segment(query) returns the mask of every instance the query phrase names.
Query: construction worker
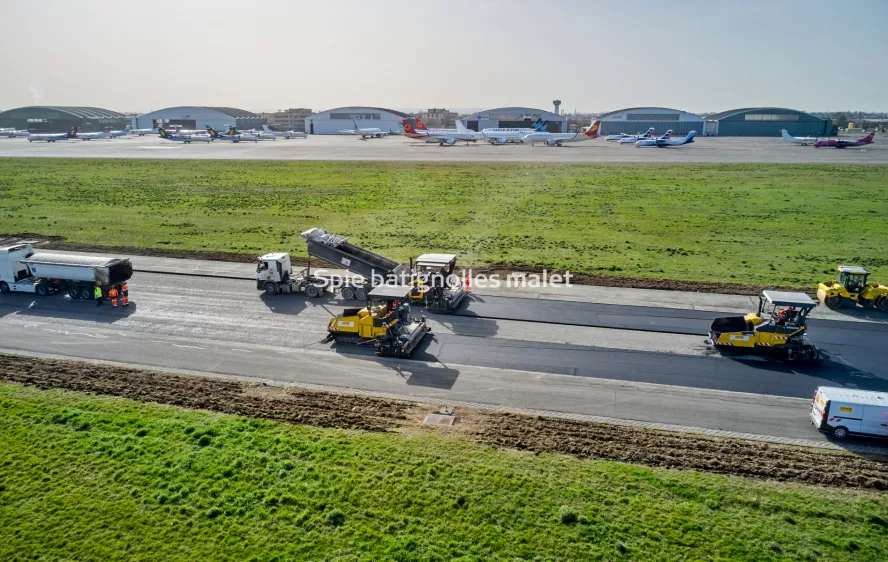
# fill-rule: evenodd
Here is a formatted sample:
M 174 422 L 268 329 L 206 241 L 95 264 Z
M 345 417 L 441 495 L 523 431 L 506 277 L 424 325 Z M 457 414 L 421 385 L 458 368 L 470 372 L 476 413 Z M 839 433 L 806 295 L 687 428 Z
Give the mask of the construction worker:
M 109 295 L 112 307 L 116 308 L 118 305 L 118 290 L 114 287 L 112 287 L 109 292 Z
M 125 281 L 121 286 L 121 291 L 120 291 L 122 299 L 122 303 L 123 307 L 129 307 L 128 290 L 128 286 Z
M 94 297 L 97 303 L 97 306 L 101 306 L 103 304 L 104 296 L 102 289 L 99 285 L 94 288 Z

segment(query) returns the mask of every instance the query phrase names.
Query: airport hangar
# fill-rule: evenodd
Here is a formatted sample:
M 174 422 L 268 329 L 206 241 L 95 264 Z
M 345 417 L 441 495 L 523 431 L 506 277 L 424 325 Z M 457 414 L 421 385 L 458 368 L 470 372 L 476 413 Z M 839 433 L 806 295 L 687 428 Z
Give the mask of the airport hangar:
M 14 128 L 18 130 L 27 130 L 32 133 L 60 133 L 69 131 L 75 127 L 81 132 L 98 132 L 110 127 L 115 130 L 123 129 L 131 123 L 129 117 L 117 112 L 100 108 L 72 106 L 29 106 L 0 111 L 0 128 Z
M 374 107 L 351 106 L 332 109 L 312 114 L 305 118 L 305 133 L 321 135 L 341 135 L 340 130 L 352 130 L 356 127 L 352 119 L 356 119 L 360 128 L 378 128 L 384 132 L 399 133 L 403 131 L 402 120 L 406 119 L 414 123 L 412 116 L 396 110 Z
M 702 135 L 705 127 L 705 118 L 692 113 L 675 109 L 656 107 L 635 107 L 610 112 L 597 116 L 601 122 L 599 135 L 608 135 L 624 134 L 633 135 L 642 133 L 653 127 L 656 134 L 661 134 L 671 129 L 674 135 L 686 135 L 692 130 Z
M 567 118 L 560 114 L 535 108 L 513 107 L 502 107 L 474 113 L 461 119 L 467 128 L 476 131 L 491 128 L 529 128 L 538 118 L 548 122 L 546 132 L 559 133 L 567 132 Z
M 784 108 L 765 107 L 763 108 L 741 108 L 710 115 L 706 119 L 705 135 L 710 136 L 780 136 L 781 129 L 786 129 L 791 136 L 827 136 L 832 134 L 832 119 L 824 119 L 801 111 Z
M 155 128 L 159 125 L 167 127 L 177 127 L 189 130 L 202 130 L 208 126 L 218 130 L 224 130 L 231 126 L 244 130 L 259 128 L 266 123 L 266 119 L 259 114 L 237 108 L 225 107 L 193 106 L 177 106 L 163 109 L 144 114 L 132 119 L 132 128 L 137 129 Z

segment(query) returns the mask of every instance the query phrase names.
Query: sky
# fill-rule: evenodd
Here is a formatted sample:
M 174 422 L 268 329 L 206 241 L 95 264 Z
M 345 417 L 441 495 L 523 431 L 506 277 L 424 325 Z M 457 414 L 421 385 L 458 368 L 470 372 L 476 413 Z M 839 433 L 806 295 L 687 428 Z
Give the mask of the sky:
M 813 111 L 841 110 L 888 111 L 887 34 L 872 30 L 888 21 L 888 0 L 672 0 L 668 1 L 526 0 L 371 1 L 199 0 L 0 0 L 0 110 L 27 105 L 88 105 L 126 112 L 142 112 L 180 105 L 230 106 L 260 112 L 300 106 L 320 110 L 352 105 L 407 109 L 434 107 L 482 109 L 509 106 L 551 108 L 552 99 L 562 99 L 564 111 L 598 112 L 636 106 L 666 107 L 702 112 L 750 106 L 777 106 Z

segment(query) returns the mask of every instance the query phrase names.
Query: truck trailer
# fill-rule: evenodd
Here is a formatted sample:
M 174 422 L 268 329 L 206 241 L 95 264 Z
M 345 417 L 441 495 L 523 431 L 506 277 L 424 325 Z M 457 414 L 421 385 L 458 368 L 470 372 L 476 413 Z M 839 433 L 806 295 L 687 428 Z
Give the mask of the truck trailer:
M 128 258 L 115 258 L 45 253 L 35 253 L 31 245 L 25 244 L 0 248 L 0 293 L 23 292 L 45 296 L 64 291 L 73 299 L 93 299 L 95 286 L 106 292 L 112 288 L 120 290 L 120 286 L 131 278 L 133 273 L 132 264 Z

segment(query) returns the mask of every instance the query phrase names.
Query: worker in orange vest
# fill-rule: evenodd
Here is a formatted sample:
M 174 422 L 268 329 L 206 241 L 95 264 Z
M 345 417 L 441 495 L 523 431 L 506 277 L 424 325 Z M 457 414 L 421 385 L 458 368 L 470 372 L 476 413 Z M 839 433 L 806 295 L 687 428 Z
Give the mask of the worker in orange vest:
M 118 305 L 118 290 L 114 287 L 112 287 L 109 291 L 108 293 L 111 301 L 112 307 L 116 308 Z
M 120 292 L 122 299 L 122 303 L 123 307 L 129 307 L 128 292 L 128 286 L 125 281 L 121 286 L 121 292 Z

